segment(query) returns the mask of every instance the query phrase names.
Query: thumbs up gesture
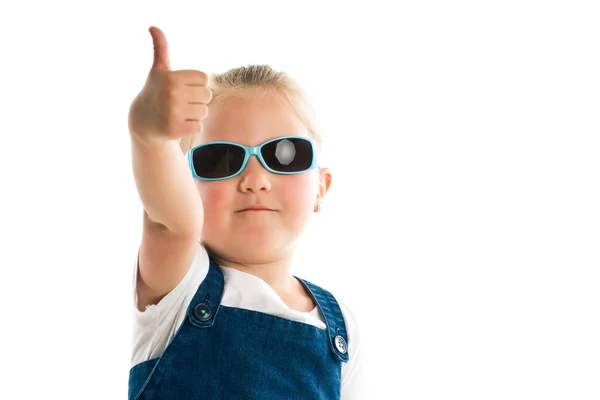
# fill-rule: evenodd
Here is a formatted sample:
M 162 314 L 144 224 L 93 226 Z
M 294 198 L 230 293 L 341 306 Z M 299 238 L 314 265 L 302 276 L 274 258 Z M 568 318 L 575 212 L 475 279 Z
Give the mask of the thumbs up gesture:
M 202 120 L 208 116 L 208 104 L 211 98 L 211 92 L 207 86 L 208 80 L 207 74 L 201 71 L 193 70 L 185 70 L 171 71 L 167 41 L 163 32 L 155 27 L 151 27 L 149 31 L 152 37 L 154 48 L 154 60 L 144 87 L 132 103 L 129 112 L 129 128 L 131 135 L 145 143 L 158 143 L 198 134 L 202 128 Z

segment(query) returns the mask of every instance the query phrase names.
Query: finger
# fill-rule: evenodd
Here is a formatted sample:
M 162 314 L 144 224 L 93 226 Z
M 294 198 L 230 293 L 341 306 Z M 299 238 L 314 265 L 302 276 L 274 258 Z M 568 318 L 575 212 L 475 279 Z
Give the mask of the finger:
M 208 75 L 202 71 L 196 70 L 179 70 L 177 71 L 173 71 L 172 78 L 189 86 L 204 86 L 208 85 Z
M 209 113 L 209 109 L 207 105 L 202 103 L 194 104 L 185 103 L 180 105 L 177 110 L 173 112 L 171 120 L 178 123 L 199 122 L 203 120 L 207 117 Z
M 211 101 L 212 97 L 212 93 L 211 93 L 210 89 L 205 86 L 191 86 L 193 87 L 187 86 L 186 93 L 184 97 L 189 104 L 207 104 Z
M 201 132 L 202 128 L 202 118 L 190 108 L 191 106 L 187 106 L 183 107 L 178 107 L 177 110 L 172 110 L 168 117 L 169 122 L 166 131 L 174 138 L 179 138 L 185 136 L 196 134 Z
M 208 116 L 209 110 L 207 104 L 197 103 L 195 104 L 189 104 L 186 110 L 186 116 L 185 121 L 188 122 L 194 121 L 199 122 L 206 118 Z
M 209 113 L 209 107 L 205 104 L 191 104 L 183 103 L 174 108 L 173 108 L 169 114 L 169 124 L 171 132 L 182 132 L 182 127 L 190 125 L 195 126 L 207 117 Z
M 195 135 L 201 133 L 203 128 L 203 125 L 201 121 L 193 119 L 190 119 L 180 124 L 178 132 L 180 132 L 178 136 L 181 137 L 182 135 L 186 136 Z
M 170 70 L 170 60 L 168 50 L 168 44 L 166 38 L 164 34 L 159 28 L 155 27 L 150 27 L 149 31 L 152 37 L 154 49 L 154 59 L 152 69 Z

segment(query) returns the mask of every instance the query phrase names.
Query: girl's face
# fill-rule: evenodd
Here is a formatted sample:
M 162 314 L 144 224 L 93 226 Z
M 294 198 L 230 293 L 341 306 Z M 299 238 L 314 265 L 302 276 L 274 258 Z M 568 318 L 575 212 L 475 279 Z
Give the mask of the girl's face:
M 295 241 L 307 225 L 318 201 L 325 195 L 331 180 L 331 175 L 327 169 L 314 169 L 300 174 L 288 175 L 275 174 L 266 170 L 255 156 L 251 156 L 244 170 L 235 177 L 218 181 L 195 181 L 204 205 L 204 222 L 201 240 L 221 258 L 240 263 L 268 263 L 287 256 Z M 249 146 L 255 146 L 277 137 L 294 135 L 308 137 L 309 133 L 303 123 L 274 95 L 241 98 L 230 97 L 210 106 L 209 116 L 203 123 L 203 130 L 194 145 L 215 141 L 227 141 Z M 242 210 L 255 205 L 266 206 L 269 210 Z

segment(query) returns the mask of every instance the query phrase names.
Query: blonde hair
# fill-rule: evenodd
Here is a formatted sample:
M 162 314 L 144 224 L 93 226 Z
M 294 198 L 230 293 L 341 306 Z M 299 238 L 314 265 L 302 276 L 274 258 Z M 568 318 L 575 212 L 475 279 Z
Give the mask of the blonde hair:
M 268 65 L 250 65 L 231 69 L 223 73 L 210 75 L 208 86 L 211 90 L 213 96 L 209 105 L 217 103 L 228 97 L 234 96 L 239 97 L 258 90 L 264 94 L 273 93 L 280 96 L 291 108 L 294 113 L 306 127 L 311 137 L 320 149 L 322 145 L 323 139 L 317 124 L 316 115 L 308 96 L 295 79 L 285 72 L 275 70 Z M 192 147 L 193 137 L 187 137 L 180 140 L 181 149 L 185 153 Z

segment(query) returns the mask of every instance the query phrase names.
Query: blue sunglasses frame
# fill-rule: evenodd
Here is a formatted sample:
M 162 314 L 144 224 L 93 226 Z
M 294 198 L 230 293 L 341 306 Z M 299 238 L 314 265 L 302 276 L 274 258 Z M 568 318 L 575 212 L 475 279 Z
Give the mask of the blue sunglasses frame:
M 317 168 L 316 151 L 316 147 L 314 141 L 307 137 L 301 136 L 281 136 L 283 137 L 274 138 L 256 146 L 245 146 L 238 143 L 225 141 L 220 141 L 205 143 L 194 147 L 187 152 L 187 159 L 189 167 L 193 175 L 194 179 L 206 181 L 217 181 L 232 178 L 240 174 L 245 168 L 251 155 L 253 155 L 257 157 L 263 167 L 269 172 L 277 174 L 290 175 L 303 173 Z M 208 178 L 200 177 L 196 172 L 193 163 L 193 154 L 196 149 L 206 146 L 215 144 L 226 144 L 238 147 L 244 150 L 245 154 L 244 159 L 240 168 L 235 174 L 220 178 Z M 310 143 L 312 151 L 312 159 L 309 167 L 301 171 L 291 172 L 276 171 L 269 167 L 262 156 L 261 151 L 262 147 L 276 141 L 284 140 L 287 139 L 301 139 Z

